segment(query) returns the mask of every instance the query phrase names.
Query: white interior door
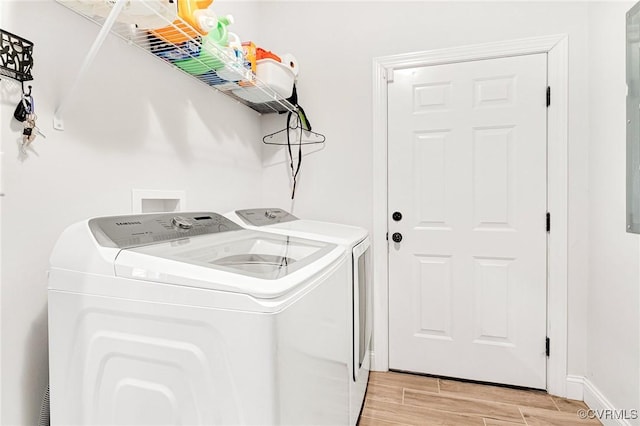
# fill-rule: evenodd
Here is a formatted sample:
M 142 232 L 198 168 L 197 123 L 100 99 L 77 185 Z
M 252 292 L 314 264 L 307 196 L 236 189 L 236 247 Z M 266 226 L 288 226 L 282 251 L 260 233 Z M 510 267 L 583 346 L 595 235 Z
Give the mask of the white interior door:
M 424 67 L 395 71 L 393 81 L 388 84 L 388 116 L 389 342 L 389 367 L 394 369 L 537 388 L 546 387 L 546 359 L 545 355 L 547 250 L 546 215 L 547 162 L 546 117 L 547 59 L 546 53 Z M 392 241 L 395 233 L 403 235 L 400 243 Z M 394 221 L 393 212 L 401 212 L 402 219 Z

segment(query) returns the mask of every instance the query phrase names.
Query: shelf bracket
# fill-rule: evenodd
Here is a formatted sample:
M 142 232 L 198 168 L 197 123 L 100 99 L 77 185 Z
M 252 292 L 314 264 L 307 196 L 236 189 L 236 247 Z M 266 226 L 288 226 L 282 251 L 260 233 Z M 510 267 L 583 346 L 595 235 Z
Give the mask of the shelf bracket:
M 111 30 L 116 20 L 123 8 L 127 0 L 117 0 L 108 16 L 97 37 L 94 41 L 82 64 L 81 68 L 71 87 L 58 105 L 54 113 L 53 122 L 54 129 L 64 131 L 64 122 L 62 117 L 66 106 L 76 90 L 79 84 L 86 74 L 107 36 Z

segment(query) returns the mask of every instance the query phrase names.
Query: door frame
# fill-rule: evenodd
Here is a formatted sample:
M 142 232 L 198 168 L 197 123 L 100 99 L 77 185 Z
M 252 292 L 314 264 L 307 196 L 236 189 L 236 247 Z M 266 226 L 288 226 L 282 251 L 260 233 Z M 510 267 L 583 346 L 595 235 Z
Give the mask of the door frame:
M 552 89 L 552 103 L 547 109 L 547 195 L 548 211 L 552 214 L 553 230 L 548 234 L 547 273 L 547 335 L 551 342 L 550 355 L 547 359 L 547 391 L 552 394 L 565 397 L 567 393 L 567 374 L 568 284 L 567 280 L 568 242 L 567 235 L 568 157 L 568 35 L 555 35 L 521 39 L 395 55 L 374 58 L 373 63 L 373 285 L 374 317 L 372 359 L 372 370 L 387 371 L 389 367 L 389 292 L 387 224 L 388 165 L 387 152 L 388 141 L 387 86 L 393 79 L 393 70 L 541 53 L 548 53 L 547 74 L 548 84 Z

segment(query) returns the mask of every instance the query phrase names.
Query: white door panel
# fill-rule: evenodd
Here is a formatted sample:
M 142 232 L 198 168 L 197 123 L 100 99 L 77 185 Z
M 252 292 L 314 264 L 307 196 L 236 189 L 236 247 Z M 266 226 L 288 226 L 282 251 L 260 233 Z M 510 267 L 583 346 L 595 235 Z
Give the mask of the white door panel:
M 389 119 L 389 233 L 402 233 L 403 239 L 400 243 L 389 242 L 390 368 L 540 388 L 545 388 L 546 282 L 546 54 L 531 55 L 442 65 L 394 71 L 394 81 L 388 85 Z M 403 220 L 395 221 L 390 218 L 395 210 L 403 213 Z

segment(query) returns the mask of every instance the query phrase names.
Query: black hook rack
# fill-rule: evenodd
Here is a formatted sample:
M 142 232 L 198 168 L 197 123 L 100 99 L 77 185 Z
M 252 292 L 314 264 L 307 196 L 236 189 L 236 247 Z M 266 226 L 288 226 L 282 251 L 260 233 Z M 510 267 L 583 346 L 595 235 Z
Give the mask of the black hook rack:
M 31 73 L 33 65 L 33 50 L 34 44 L 26 39 L 4 30 L 0 29 L 0 77 L 6 77 L 21 82 L 33 80 Z
M 25 91 L 24 86 L 24 81 L 20 83 L 22 83 L 22 92 L 24 97 L 31 97 L 32 93 L 32 85 L 28 85 L 28 92 Z

